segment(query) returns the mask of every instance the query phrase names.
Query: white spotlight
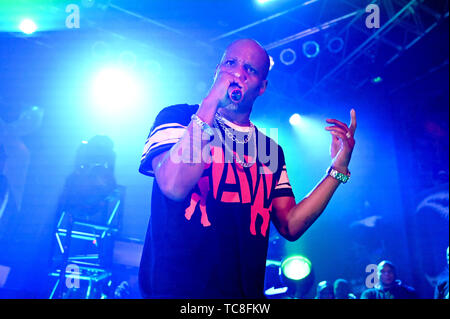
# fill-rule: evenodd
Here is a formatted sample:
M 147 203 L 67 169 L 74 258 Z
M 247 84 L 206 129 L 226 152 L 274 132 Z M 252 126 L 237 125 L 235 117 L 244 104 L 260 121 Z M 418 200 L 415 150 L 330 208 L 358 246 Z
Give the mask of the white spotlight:
M 140 95 L 139 83 L 132 74 L 125 70 L 113 68 L 108 68 L 99 72 L 93 83 L 93 97 L 97 106 L 102 108 L 106 112 L 111 112 L 119 114 L 126 110 L 137 105 L 139 101 Z
M 290 118 L 289 121 L 292 126 L 296 126 L 300 125 L 301 121 L 301 116 L 297 113 L 293 114 Z
M 34 33 L 37 29 L 37 26 L 33 20 L 29 19 L 24 19 L 20 22 L 19 27 L 19 29 L 24 33 L 29 35 L 30 34 Z

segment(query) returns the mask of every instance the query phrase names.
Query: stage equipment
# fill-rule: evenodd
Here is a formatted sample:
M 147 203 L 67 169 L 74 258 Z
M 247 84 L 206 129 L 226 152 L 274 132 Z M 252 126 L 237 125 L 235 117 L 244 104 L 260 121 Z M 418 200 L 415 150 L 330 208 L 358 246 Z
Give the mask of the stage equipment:
M 301 116 L 297 113 L 293 114 L 289 119 L 289 123 L 293 126 L 296 126 L 300 124 L 301 122 Z
M 285 49 L 283 49 L 280 54 L 280 60 L 284 65 L 288 66 L 292 64 L 296 61 L 297 58 L 296 53 L 293 49 L 289 48 Z
M 33 20 L 26 18 L 28 19 L 23 19 L 19 25 L 19 29 L 24 33 L 28 35 L 32 34 L 33 33 L 37 30 L 37 26 Z
M 320 47 L 318 43 L 314 41 L 308 41 L 304 43 L 303 42 L 302 48 L 303 54 L 308 58 L 314 58 L 318 55 L 320 51 Z
M 124 187 L 116 184 L 114 176 L 114 167 L 115 155 L 112 149 L 113 143 L 107 136 L 96 136 L 87 142 L 82 142 L 78 149 L 76 160 L 75 171 L 68 177 L 58 205 L 56 217 L 54 252 L 52 258 L 52 268 L 49 275 L 55 279 L 50 295 L 50 299 L 57 298 L 94 298 L 98 299 L 105 297 L 104 291 L 110 284 L 114 242 L 120 229 L 125 191 Z
M 311 262 L 304 256 L 297 255 L 295 256 L 291 256 L 282 260 L 279 270 L 279 273 L 281 280 L 287 287 L 287 294 L 292 298 L 300 299 L 304 297 L 309 291 L 313 285 L 314 281 L 314 275 Z

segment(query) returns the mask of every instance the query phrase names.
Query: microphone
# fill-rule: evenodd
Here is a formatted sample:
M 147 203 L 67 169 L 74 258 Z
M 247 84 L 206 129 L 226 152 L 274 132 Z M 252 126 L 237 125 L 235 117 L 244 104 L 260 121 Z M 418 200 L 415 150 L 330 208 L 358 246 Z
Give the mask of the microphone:
M 243 93 L 239 86 L 232 84 L 228 89 L 228 94 L 230 98 L 234 103 L 238 103 L 242 100 L 243 96 Z

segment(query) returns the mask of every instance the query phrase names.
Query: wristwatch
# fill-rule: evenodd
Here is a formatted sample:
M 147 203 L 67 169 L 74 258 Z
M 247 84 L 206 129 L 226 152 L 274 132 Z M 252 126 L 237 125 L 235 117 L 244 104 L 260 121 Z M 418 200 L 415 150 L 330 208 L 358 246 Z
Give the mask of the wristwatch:
M 330 166 L 327 170 L 327 175 L 328 175 L 336 179 L 342 183 L 346 183 L 349 179 L 351 174 L 350 175 L 350 171 L 348 171 L 348 174 L 344 174 L 338 171 L 332 167 Z

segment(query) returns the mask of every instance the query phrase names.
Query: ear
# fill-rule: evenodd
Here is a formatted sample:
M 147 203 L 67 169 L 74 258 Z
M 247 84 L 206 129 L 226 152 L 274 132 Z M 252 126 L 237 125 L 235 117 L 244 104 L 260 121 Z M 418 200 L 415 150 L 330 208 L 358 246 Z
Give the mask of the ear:
M 267 80 L 263 80 L 260 86 L 259 91 L 259 96 L 260 96 L 264 93 L 266 89 L 268 84 L 268 80 L 266 79 Z

